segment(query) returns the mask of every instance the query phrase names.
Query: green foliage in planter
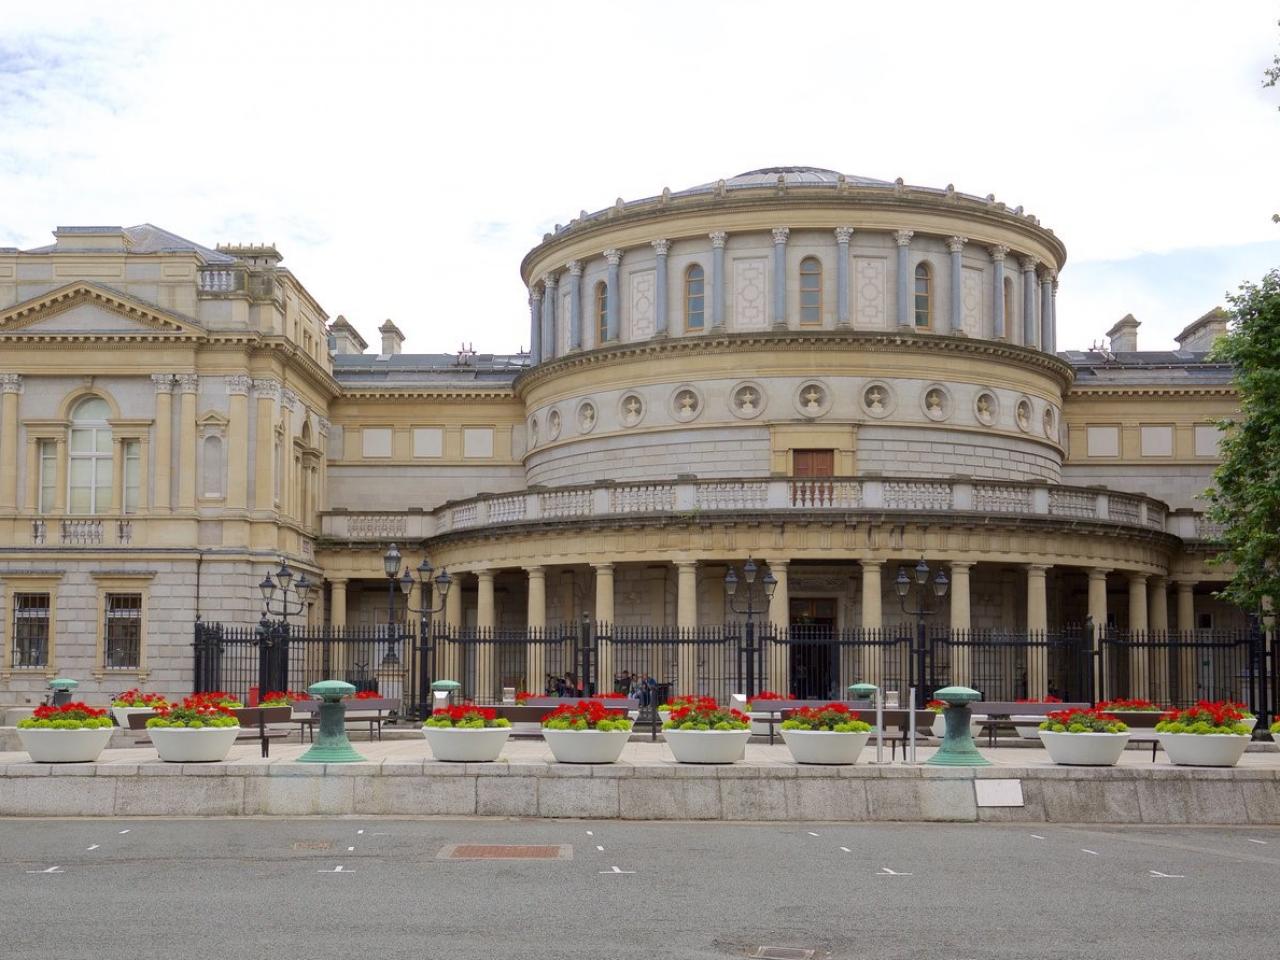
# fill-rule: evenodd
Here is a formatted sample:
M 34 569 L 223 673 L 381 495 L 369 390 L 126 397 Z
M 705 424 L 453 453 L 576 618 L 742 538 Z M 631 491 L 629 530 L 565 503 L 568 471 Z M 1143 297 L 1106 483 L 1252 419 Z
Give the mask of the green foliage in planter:
M 794 710 L 782 724 L 782 730 L 837 732 L 835 733 L 865 733 L 872 730 L 872 726 L 851 714 L 847 706 L 835 702 L 821 707 L 804 707 Z
M 1039 726 L 1039 730 L 1057 733 L 1124 733 L 1128 731 L 1128 726 L 1117 718 L 1097 709 L 1069 709 L 1050 712 Z
M 105 709 L 92 708 L 81 702 L 70 702 L 56 707 L 46 704 L 36 707 L 31 717 L 22 718 L 17 725 L 19 729 L 75 730 L 109 728 L 114 724 Z

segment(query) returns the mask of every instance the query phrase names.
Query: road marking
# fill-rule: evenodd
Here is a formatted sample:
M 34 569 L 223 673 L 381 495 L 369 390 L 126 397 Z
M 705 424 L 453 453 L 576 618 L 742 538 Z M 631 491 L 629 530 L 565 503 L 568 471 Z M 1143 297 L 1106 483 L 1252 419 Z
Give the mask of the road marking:
M 63 872 L 60 866 L 54 866 L 43 870 L 30 870 L 25 872 L 29 874 L 54 874 Z
M 851 853 L 851 849 L 846 847 L 842 846 L 840 848 L 843 852 L 850 853 Z
M 315 871 L 322 873 L 353 873 L 356 871 L 346 871 L 342 865 L 338 865 L 332 870 L 321 870 Z
M 1031 834 L 1030 836 L 1035 839 L 1042 840 L 1046 839 L 1047 838 L 1041 835 Z
M 599 874 L 610 875 L 615 875 L 634 874 L 636 871 L 627 871 L 621 870 L 618 866 L 614 865 L 609 871 L 598 871 Z
M 353 852 L 355 848 L 353 847 L 355 846 L 348 846 L 347 850 L 349 851 L 347 852 Z
M 813 837 L 817 837 L 820 835 L 816 833 L 809 830 L 808 835 Z
M 1185 875 L 1172 875 L 1153 870 L 1149 871 L 1151 877 L 1156 878 L 1185 878 Z
M 128 834 L 130 831 L 130 829 L 124 829 L 119 831 L 120 836 L 121 835 Z
M 876 874 L 876 876 L 914 876 L 910 873 L 902 873 L 894 871 L 887 867 L 882 867 L 882 873 Z
M 357 831 L 357 835 L 362 835 L 365 833 L 365 829 L 361 829 Z
M 1267 845 L 1267 841 L 1260 840 L 1256 839 L 1248 838 L 1248 842 L 1249 842 L 1261 845 Z
M 375 832 L 369 835 L 374 837 L 381 836 L 387 836 L 391 834 L 384 832 Z
M 89 851 L 91 851 L 99 848 L 101 846 L 98 844 L 94 844 L 85 849 Z
M 596 847 L 597 851 L 603 852 L 605 848 L 601 845 L 597 845 Z
M 1097 856 L 1099 855 L 1097 852 L 1089 849 L 1082 848 L 1082 852 L 1086 854 Z
M 587 830 L 586 833 L 587 836 L 594 836 L 593 831 Z

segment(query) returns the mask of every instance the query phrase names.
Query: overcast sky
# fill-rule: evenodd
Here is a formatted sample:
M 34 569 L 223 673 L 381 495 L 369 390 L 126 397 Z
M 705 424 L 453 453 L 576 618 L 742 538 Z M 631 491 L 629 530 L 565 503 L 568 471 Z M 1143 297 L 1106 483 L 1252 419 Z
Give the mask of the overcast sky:
M 342 312 L 376 345 L 378 324 L 390 316 L 407 333 L 409 352 L 452 351 L 465 339 L 483 353 L 528 347 L 528 309 L 518 261 L 554 225 L 590 210 L 771 165 L 815 165 L 857 175 L 960 190 L 1023 205 L 1065 240 L 1069 254 L 1059 293 L 1060 348 L 1086 347 L 1127 311 L 1141 319 L 1140 348 L 1170 348 L 1175 332 L 1280 260 L 1280 94 L 1261 88 L 1262 73 L 1280 47 L 1279 6 L 1270 2 L 932 3 L 601 2 L 331 3 L 60 3 L 7 5 L 0 23 L 0 247 L 48 244 L 55 225 L 154 223 L 201 243 L 271 241 L 332 317 Z

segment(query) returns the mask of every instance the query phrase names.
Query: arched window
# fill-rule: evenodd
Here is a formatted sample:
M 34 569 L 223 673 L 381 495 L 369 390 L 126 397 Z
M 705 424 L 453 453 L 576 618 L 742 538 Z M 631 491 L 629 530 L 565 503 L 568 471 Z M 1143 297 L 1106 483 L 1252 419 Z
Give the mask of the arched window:
M 800 323 L 807 325 L 817 325 L 822 323 L 822 265 L 816 257 L 806 257 L 800 263 Z
M 1014 334 L 1013 328 L 1014 322 L 1014 286 L 1012 278 L 1006 276 L 1003 281 L 1004 291 L 1003 317 L 1005 337 L 1012 340 Z
M 705 290 L 704 269 L 698 264 L 691 264 L 685 272 L 685 325 L 687 331 L 701 331 L 705 325 Z
M 914 306 L 914 323 L 917 328 L 929 328 L 931 324 L 931 309 L 932 305 L 931 288 L 931 272 L 928 264 L 920 262 L 915 269 Z
M 74 515 L 91 515 L 108 511 L 111 507 L 113 466 L 111 429 L 107 422 L 111 412 L 108 403 L 97 397 L 89 397 L 79 402 L 72 412 L 69 449 L 68 492 L 68 512 Z
M 597 335 L 597 346 L 604 344 L 608 338 L 608 316 L 609 308 L 607 283 L 601 282 L 596 284 L 595 293 Z

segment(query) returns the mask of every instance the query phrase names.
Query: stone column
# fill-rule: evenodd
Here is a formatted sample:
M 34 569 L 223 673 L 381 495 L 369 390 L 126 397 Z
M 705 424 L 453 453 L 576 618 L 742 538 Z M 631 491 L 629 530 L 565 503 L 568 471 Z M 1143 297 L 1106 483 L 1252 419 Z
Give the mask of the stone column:
M 613 343 L 620 340 L 620 321 L 621 313 L 620 290 L 620 262 L 623 256 L 622 251 L 615 249 L 610 249 L 603 252 L 607 262 L 606 294 L 607 299 L 606 338 L 608 342 Z
M 270 379 L 254 379 L 252 385 L 256 400 L 255 413 L 255 430 L 254 503 L 255 511 L 262 515 L 270 514 L 275 507 L 276 461 L 274 444 L 275 432 L 275 410 L 280 391 L 278 382 Z
M 1038 346 L 1036 314 L 1036 268 L 1039 261 L 1035 258 L 1029 257 L 1023 257 L 1020 263 L 1023 274 L 1024 301 L 1023 308 L 1024 345 L 1031 347 Z
M 68 475 L 67 438 L 65 434 L 55 438 L 56 449 L 55 454 L 55 477 L 54 514 L 64 515 L 67 511 Z
M 861 617 L 860 626 L 869 639 L 879 639 L 879 633 L 883 628 L 881 582 L 882 560 L 861 560 Z M 867 682 L 879 685 L 884 677 L 883 656 L 873 647 L 864 647 L 863 662 L 857 665 L 852 679 L 856 682 Z
M 33 514 L 40 513 L 40 454 L 39 446 L 40 442 L 36 437 L 28 435 L 26 442 L 25 467 L 25 483 L 24 506 L 27 511 Z M 46 506 L 46 510 L 51 508 L 51 504 Z
M 697 561 L 676 561 L 677 575 L 677 628 L 683 633 L 691 633 L 698 627 L 697 606 Z M 677 689 L 674 693 L 680 695 L 691 695 L 699 693 L 697 681 L 697 662 L 698 650 L 693 643 L 682 643 L 678 645 L 677 664 Z
M 557 278 L 555 274 L 546 274 L 543 279 L 542 332 L 541 344 L 542 350 L 541 360 L 552 360 L 557 354 L 556 325 L 556 302 Z
M 227 468 L 226 507 L 232 510 L 247 510 L 248 460 L 248 395 L 252 381 L 248 376 L 238 375 L 225 377 L 225 386 L 228 396 L 228 416 L 226 464 Z
M 462 596 L 463 574 L 454 574 L 453 584 L 445 599 L 444 624 L 454 634 L 463 627 L 463 611 Z M 443 650 L 438 657 L 445 675 L 438 679 L 451 679 L 463 683 L 463 665 L 462 660 L 464 648 L 460 643 L 446 641 L 441 644 Z
M 592 564 L 595 574 L 595 624 L 613 626 L 615 619 L 615 598 L 614 565 L 610 563 Z M 597 661 L 596 670 L 597 680 L 596 693 L 611 692 L 613 688 L 613 675 L 614 671 L 612 649 L 612 643 L 608 640 L 601 640 L 597 647 Z
M 574 260 L 566 264 L 569 274 L 569 297 L 570 303 L 569 332 L 570 336 L 569 351 L 581 350 L 584 344 L 582 303 L 581 290 L 581 280 L 583 269 L 582 261 Z M 596 342 L 594 323 L 592 340 L 593 346 L 601 346 Z
M 1004 260 L 1009 251 L 1009 247 L 1002 245 L 996 245 L 989 248 L 993 264 L 993 339 L 1006 339 L 1010 334 L 1005 328 L 1005 299 L 1004 276 Z
M 1162 645 L 1151 648 L 1149 685 L 1151 698 L 1160 705 L 1172 702 L 1172 688 L 1170 683 L 1168 647 L 1163 645 L 1169 640 L 1168 605 L 1168 581 L 1166 577 L 1152 576 L 1148 583 L 1148 612 L 1149 626 L 1155 642 Z
M 1050 341 L 1047 352 L 1056 353 L 1056 300 L 1059 284 L 1055 272 L 1052 287 L 1052 294 L 1050 306 L 1051 321 L 1050 324 Z
M 179 509 L 184 512 L 194 512 L 196 495 L 196 425 L 198 376 L 194 374 L 179 374 L 176 378 L 180 389 L 179 432 Z
M 477 633 L 492 640 L 496 629 L 496 611 L 494 591 L 494 571 L 486 569 L 476 572 L 478 588 L 477 597 Z M 501 698 L 496 695 L 496 650 L 493 642 L 476 644 L 476 699 L 480 702 L 492 702 Z
M 347 624 L 347 588 L 348 582 L 346 578 L 330 579 L 330 623 L 335 628 L 344 628 Z
M 968 640 L 972 629 L 971 615 L 970 574 L 973 562 L 953 561 L 950 565 L 951 577 L 950 600 L 950 628 L 953 634 L 960 634 L 956 639 Z M 951 684 L 969 685 L 971 676 L 970 649 L 964 642 L 952 646 L 951 675 L 948 679 Z
M 788 560 L 780 558 L 768 561 L 768 567 L 777 581 L 775 592 L 769 603 L 768 618 L 771 627 L 778 633 L 788 630 L 790 617 Z M 785 694 L 790 689 L 790 678 L 789 645 L 769 643 L 764 652 L 764 660 L 770 667 L 767 679 L 771 689 Z
M 837 318 L 836 327 L 841 328 L 851 327 L 849 261 L 849 246 L 851 237 L 854 231 L 852 227 L 842 226 L 834 230 L 837 243 L 836 271 L 837 283 Z
M 529 293 L 530 319 L 530 365 L 535 366 L 541 362 L 542 342 L 542 294 L 531 286 Z
M 1147 658 L 1148 616 L 1147 576 L 1140 574 L 1129 574 L 1129 637 L 1130 679 L 1128 696 L 1138 698 L 1150 698 Z
M 1042 698 L 1047 694 L 1048 672 L 1047 647 L 1045 643 L 1045 635 L 1048 628 L 1047 613 L 1046 577 L 1048 566 L 1029 563 L 1025 568 L 1027 573 L 1027 626 L 1029 639 L 1038 642 L 1039 646 L 1029 646 L 1027 653 L 1027 697 Z
M 1054 352 L 1053 317 L 1053 288 L 1056 276 L 1051 270 L 1046 270 L 1040 279 L 1041 293 L 1040 345 L 1045 352 Z
M 527 576 L 527 612 L 526 623 L 530 639 L 536 641 L 543 639 L 546 626 L 546 580 L 544 566 L 531 566 L 525 568 Z M 544 693 L 546 689 L 545 652 L 542 642 L 530 642 L 527 649 L 525 689 L 536 694 Z
M 724 289 L 725 285 L 725 248 L 727 240 L 727 233 L 718 231 L 709 234 L 712 244 L 711 293 L 711 317 L 713 330 L 722 330 L 725 325 L 724 307 L 725 303 Z
M 655 318 L 655 336 L 665 336 L 668 332 L 669 293 L 668 256 L 671 241 L 665 239 L 651 241 L 656 255 L 655 281 L 656 285 Z M 613 303 L 611 298 L 610 303 L 610 313 L 613 314 Z
M 172 432 L 172 394 L 174 379 L 172 374 L 151 374 L 155 392 L 155 469 L 153 507 L 154 513 L 168 513 L 171 507 Z
M 1087 614 L 1093 628 L 1092 644 L 1093 686 L 1095 700 L 1109 699 L 1111 695 L 1109 690 L 1104 690 L 1102 684 L 1103 673 L 1101 659 L 1102 653 L 1101 640 L 1107 628 L 1108 609 L 1107 598 L 1107 576 L 1111 571 L 1107 568 L 1095 568 L 1087 569 L 1088 585 Z
M 21 374 L 0 374 L 0 457 L 0 511 L 17 512 L 19 398 L 23 387 Z
M 123 438 L 118 436 L 112 436 L 112 474 L 111 497 L 111 515 L 118 516 L 123 513 L 124 492 L 123 488 L 125 471 L 124 464 Z
M 773 286 L 772 327 L 785 329 L 788 325 L 787 320 L 787 278 L 786 247 L 790 229 L 786 227 L 777 227 L 772 229 L 773 247 Z
M 1176 591 L 1176 623 L 1178 639 L 1185 645 L 1180 648 L 1178 698 L 1182 703 L 1194 703 L 1199 698 L 1198 665 L 1198 658 L 1193 644 L 1196 637 L 1195 630 L 1194 589 L 1198 581 L 1180 578 L 1175 581 Z
M 912 309 L 912 290 L 910 258 L 910 243 L 914 234 L 912 230 L 900 230 L 893 233 L 897 246 L 897 302 L 896 306 L 897 326 L 902 327 L 914 328 Z
M 948 327 L 938 331 L 942 333 L 956 333 L 962 331 L 962 277 L 963 265 L 962 258 L 963 248 L 967 241 L 967 237 L 953 236 L 948 239 L 947 244 L 950 255 L 950 300 L 948 313 L 949 319 Z

